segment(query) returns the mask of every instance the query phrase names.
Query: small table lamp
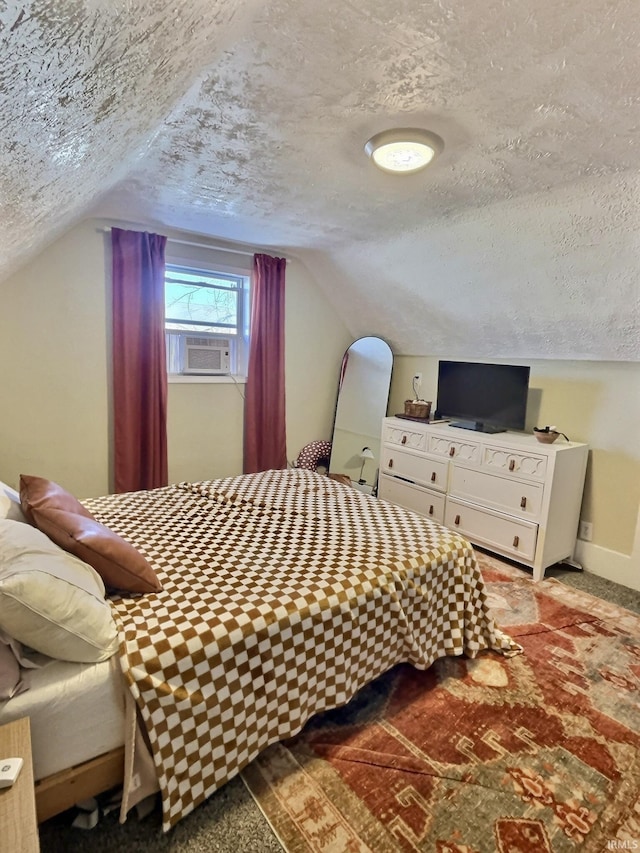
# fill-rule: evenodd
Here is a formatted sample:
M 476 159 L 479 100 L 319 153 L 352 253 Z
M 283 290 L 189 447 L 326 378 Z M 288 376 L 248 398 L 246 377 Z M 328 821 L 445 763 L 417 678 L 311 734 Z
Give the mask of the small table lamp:
M 363 472 L 365 464 L 367 459 L 375 459 L 374 455 L 372 451 L 369 447 L 363 447 L 359 455 L 362 461 L 358 483 L 361 484 L 365 484 L 366 480 L 363 477 Z

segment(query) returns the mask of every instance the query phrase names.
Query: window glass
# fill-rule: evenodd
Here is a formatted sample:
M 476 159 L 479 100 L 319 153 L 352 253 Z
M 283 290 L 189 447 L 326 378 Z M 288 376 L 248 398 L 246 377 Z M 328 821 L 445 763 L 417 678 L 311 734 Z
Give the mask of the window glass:
M 167 264 L 165 271 L 165 328 L 167 335 L 167 369 L 170 374 L 205 374 L 218 375 L 246 373 L 245 365 L 248 340 L 248 276 Z
M 165 276 L 165 319 L 167 329 L 180 330 L 192 330 L 196 327 L 203 331 L 226 333 L 228 329 L 236 330 L 238 326 L 238 294 L 242 289 L 243 281 L 241 277 L 225 277 L 203 272 L 190 272 L 168 267 Z

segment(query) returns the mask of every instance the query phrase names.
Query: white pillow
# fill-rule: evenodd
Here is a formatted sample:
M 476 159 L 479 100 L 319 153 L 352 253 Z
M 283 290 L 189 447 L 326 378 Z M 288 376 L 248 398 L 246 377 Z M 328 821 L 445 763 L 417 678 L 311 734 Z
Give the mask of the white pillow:
M 0 519 L 10 518 L 17 521 L 28 522 L 22 510 L 19 493 L 4 482 L 0 481 Z
M 0 629 L 26 646 L 51 657 L 75 662 L 98 662 L 112 656 L 118 647 L 117 629 L 109 603 L 105 599 L 105 588 L 102 580 L 96 571 L 78 558 L 62 550 L 37 528 L 8 519 L 0 519 Z

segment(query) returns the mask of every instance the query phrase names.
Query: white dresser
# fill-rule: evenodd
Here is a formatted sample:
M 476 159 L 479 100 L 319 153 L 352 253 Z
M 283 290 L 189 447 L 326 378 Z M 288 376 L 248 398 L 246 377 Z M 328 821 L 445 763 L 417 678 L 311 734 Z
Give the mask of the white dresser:
M 472 542 L 532 568 L 534 580 L 541 580 L 547 567 L 573 555 L 578 527 L 588 452 L 587 444 L 567 442 L 561 437 L 553 444 L 539 443 L 533 434 L 511 432 L 485 434 L 450 426 L 446 423 L 426 424 L 391 417 L 383 420 L 378 497 L 408 508 L 457 530 Z

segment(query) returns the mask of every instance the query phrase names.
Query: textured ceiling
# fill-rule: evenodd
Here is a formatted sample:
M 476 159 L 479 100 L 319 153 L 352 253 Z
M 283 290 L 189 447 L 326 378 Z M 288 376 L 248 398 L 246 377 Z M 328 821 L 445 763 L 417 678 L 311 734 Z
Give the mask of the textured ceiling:
M 397 351 L 424 352 L 425 324 L 431 341 L 448 343 L 460 354 L 636 359 L 640 358 L 637 259 L 639 225 L 637 179 L 640 163 L 640 30 L 637 0 L 342 0 L 146 0 L 0 2 L 0 125 L 3 143 L 0 152 L 0 273 L 6 274 L 81 218 L 98 215 L 159 228 L 170 227 L 290 252 L 303 260 L 344 313 L 352 331 L 384 333 Z M 363 154 L 363 145 L 374 132 L 396 125 L 428 127 L 443 136 L 446 150 L 430 169 L 411 178 L 379 173 Z M 534 280 L 538 307 L 516 331 L 518 304 L 531 294 L 517 291 L 509 277 L 510 253 L 545 271 Z M 604 253 L 614 267 L 604 270 L 601 254 L 588 270 L 577 269 L 573 259 L 584 256 L 583 232 L 588 232 L 588 257 L 602 230 L 608 235 Z M 591 295 L 608 287 L 604 316 L 594 321 Z M 458 312 L 485 317 L 481 332 L 471 323 L 460 333 Z M 400 297 L 382 322 L 380 310 L 389 304 L 389 287 Z M 544 234 L 547 214 L 557 218 L 559 233 Z M 505 326 L 512 330 L 505 345 L 490 343 Z M 453 284 L 460 290 L 458 307 L 447 302 Z M 355 263 L 366 268 L 367 287 L 354 272 Z M 336 278 L 349 285 L 342 297 L 334 285 Z M 419 280 L 431 283 L 427 295 Z

